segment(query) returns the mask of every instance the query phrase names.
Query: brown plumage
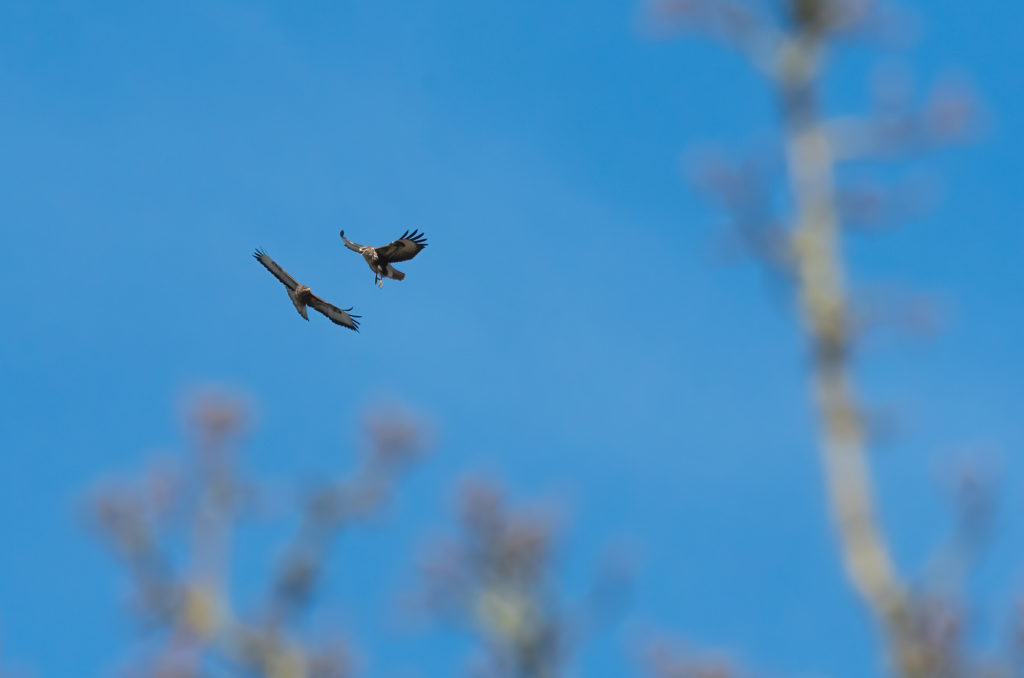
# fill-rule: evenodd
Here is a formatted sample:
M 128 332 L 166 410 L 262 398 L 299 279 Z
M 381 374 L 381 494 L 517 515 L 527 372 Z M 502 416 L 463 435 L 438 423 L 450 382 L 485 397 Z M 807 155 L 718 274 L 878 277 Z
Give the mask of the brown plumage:
M 344 235 L 344 230 L 339 233 L 347 248 L 362 255 L 375 275 L 375 282 L 383 287 L 383 277 L 391 278 L 399 281 L 405 279 L 405 274 L 394 268 L 391 264 L 395 262 L 405 261 L 413 258 L 427 245 L 425 235 L 416 230 L 411 232 L 407 231 L 394 241 L 381 247 L 363 246 L 348 240 Z
M 309 287 L 300 284 L 285 271 L 263 251 L 256 249 L 253 256 L 285 286 L 289 296 L 299 314 L 308 321 L 307 306 L 312 308 L 324 315 L 334 323 L 358 332 L 359 322 L 355 320 L 361 316 L 348 314 L 353 308 L 343 309 L 339 308 L 325 301 L 312 293 Z

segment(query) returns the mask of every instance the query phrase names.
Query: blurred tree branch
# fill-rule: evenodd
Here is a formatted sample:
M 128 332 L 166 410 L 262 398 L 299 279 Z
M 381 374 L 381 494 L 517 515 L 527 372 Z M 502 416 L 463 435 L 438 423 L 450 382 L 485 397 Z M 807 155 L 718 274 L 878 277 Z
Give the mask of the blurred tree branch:
M 482 641 L 484 651 L 473 673 L 485 678 L 553 678 L 564 673 L 570 655 L 588 631 L 619 613 L 632 575 L 619 561 L 599 572 L 587 596 L 580 604 L 570 605 L 559 592 L 552 573 L 554 556 L 554 521 L 548 512 L 525 509 L 511 510 L 497 485 L 475 479 L 464 484 L 458 497 L 458 534 L 437 540 L 423 562 L 421 604 L 436 617 L 471 628 Z
M 262 614 L 244 616 L 231 601 L 232 539 L 238 520 L 252 513 L 261 498 L 259 490 L 243 478 L 237 464 L 238 441 L 245 427 L 246 409 L 239 400 L 217 394 L 197 400 L 189 415 L 189 428 L 194 440 L 194 471 L 182 473 L 162 467 L 139 481 L 102 488 L 93 502 L 92 519 L 127 566 L 133 582 L 135 608 L 151 639 L 146 655 L 130 669 L 133 675 L 183 678 L 231 674 L 272 678 L 343 678 L 352 674 L 345 643 L 339 637 L 316 643 L 302 637 L 300 618 L 314 595 L 330 555 L 330 547 L 340 530 L 375 513 L 388 499 L 396 479 L 424 448 L 420 425 L 398 411 L 370 416 L 367 421 L 367 448 L 362 464 L 352 476 L 330 481 L 302 500 L 300 527 L 287 547 L 267 590 Z M 176 530 L 186 527 L 185 561 L 173 556 Z
M 821 424 L 821 451 L 827 494 L 846 573 L 883 631 L 896 672 L 909 676 L 933 675 L 951 670 L 959 661 L 950 655 L 955 624 L 940 621 L 956 616 L 937 611 L 934 601 L 915 600 L 895 564 L 878 518 L 868 459 L 867 421 L 854 382 L 850 355 L 858 334 L 857 315 L 847 286 L 841 227 L 843 196 L 837 177 L 841 160 L 892 155 L 940 144 L 963 134 L 970 116 L 969 100 L 959 92 L 941 89 L 919 113 L 906 106 L 906 97 L 888 97 L 874 117 L 829 119 L 822 111 L 821 85 L 828 52 L 837 39 L 865 29 L 881 3 L 864 0 L 778 0 L 774 13 L 762 3 L 741 4 L 732 0 L 677 0 L 657 7 L 657 11 L 678 23 L 693 25 L 723 38 L 747 55 L 772 84 L 782 118 L 786 192 L 790 197 L 792 216 L 774 217 L 770 173 L 715 170 L 704 184 L 729 208 L 755 253 L 793 281 L 800 315 L 813 356 L 812 382 Z
M 906 588 L 895 569 L 875 515 L 860 409 L 855 400 L 848 362 L 850 336 L 849 313 L 839 241 L 839 223 L 835 199 L 835 154 L 819 115 L 818 94 L 823 16 L 829 13 L 824 6 L 813 10 L 814 0 L 793 1 L 794 32 L 786 47 L 789 52 L 776 84 L 786 130 L 786 156 L 796 213 L 792 241 L 801 310 L 814 354 L 814 384 L 823 423 L 823 458 L 829 497 L 849 577 L 893 639 L 903 634 Z

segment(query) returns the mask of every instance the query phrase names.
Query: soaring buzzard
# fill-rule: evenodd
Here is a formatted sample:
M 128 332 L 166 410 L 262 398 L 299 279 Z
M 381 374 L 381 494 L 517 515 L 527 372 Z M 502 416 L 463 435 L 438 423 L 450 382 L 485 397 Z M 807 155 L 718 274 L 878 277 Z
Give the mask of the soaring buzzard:
M 300 284 L 286 272 L 272 259 L 263 251 L 256 249 L 253 256 L 287 288 L 288 294 L 299 314 L 308 321 L 307 306 L 311 307 L 324 315 L 334 323 L 348 328 L 358 332 L 358 315 L 351 315 L 347 313 L 353 308 L 341 309 L 327 302 L 313 294 L 309 287 Z
M 363 246 L 346 239 L 343 230 L 339 233 L 347 248 L 361 254 L 375 274 L 375 283 L 382 287 L 384 277 L 402 281 L 406 275 L 394 268 L 391 263 L 410 260 L 427 245 L 425 235 L 416 230 L 411 232 L 407 231 L 394 241 L 381 247 Z

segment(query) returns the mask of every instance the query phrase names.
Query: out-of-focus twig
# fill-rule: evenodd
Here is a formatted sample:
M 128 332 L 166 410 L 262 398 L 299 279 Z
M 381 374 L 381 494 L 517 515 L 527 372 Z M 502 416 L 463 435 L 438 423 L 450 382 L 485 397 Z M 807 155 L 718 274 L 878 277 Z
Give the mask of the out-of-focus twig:
M 584 634 L 615 617 L 623 604 L 631 576 L 620 561 L 601 572 L 582 605 L 571 605 L 558 593 L 552 577 L 554 532 L 552 518 L 544 512 L 510 509 L 498 487 L 476 479 L 464 485 L 459 496 L 459 530 L 456 536 L 438 540 L 423 563 L 422 602 L 436 617 L 470 627 L 482 641 L 485 649 L 475 673 L 494 678 L 552 678 L 561 675 L 572 651 Z
M 888 95 L 883 94 L 872 115 L 836 117 L 823 122 L 836 160 L 901 159 L 962 139 L 968 133 L 972 120 L 976 117 L 974 99 L 964 83 L 949 79 L 936 87 L 922 107 L 915 107 L 908 94 L 898 91 Z
M 333 481 L 316 488 L 306 497 L 301 511 L 302 521 L 293 539 L 287 546 L 270 590 L 267 613 L 269 625 L 275 626 L 288 620 L 303 610 L 313 596 L 331 547 L 338 533 L 351 523 L 373 515 L 389 497 L 399 474 L 422 453 L 426 444 L 423 425 L 405 412 L 393 407 L 371 413 L 366 417 L 363 462 L 352 477 Z
M 300 616 L 317 592 L 317 585 L 330 555 L 330 546 L 340 529 L 373 515 L 385 503 L 398 476 L 422 449 L 421 427 L 413 420 L 393 412 L 371 414 L 367 421 L 368 434 L 363 463 L 353 475 L 328 481 L 323 488 L 303 498 L 300 526 L 268 588 L 267 600 L 256 615 L 242 614 L 231 598 L 231 544 L 238 521 L 247 514 L 254 491 L 241 474 L 237 460 L 239 436 L 245 427 L 246 409 L 237 399 L 214 395 L 202 398 L 190 409 L 189 424 L 195 453 L 191 470 L 159 473 L 140 484 L 122 484 L 101 490 L 93 504 L 93 520 L 127 564 L 133 580 L 138 613 L 152 637 L 141 660 L 128 670 L 134 675 L 182 678 L 209 675 L 240 675 L 273 678 L 345 678 L 353 674 L 346 644 L 333 636 L 324 642 L 305 639 Z M 186 535 L 175 537 L 184 528 Z
M 659 639 L 646 648 L 644 658 L 650 674 L 656 678 L 743 678 L 743 675 L 726 656 L 711 657 L 697 655 L 678 644 Z
M 661 31 L 683 28 L 694 28 L 722 40 L 750 58 L 751 62 L 767 73 L 775 70 L 775 58 L 783 33 L 770 16 L 747 3 L 736 0 L 656 0 L 652 3 L 651 16 L 656 22 L 656 28 Z
M 497 487 L 474 480 L 463 487 L 459 500 L 460 533 L 457 538 L 440 541 L 424 563 L 424 601 L 434 613 L 458 622 L 466 622 L 480 633 L 487 651 L 479 670 L 482 675 L 507 678 L 552 678 L 560 672 L 565 650 L 561 614 L 548 589 L 548 574 L 551 540 L 551 522 L 542 515 L 510 513 Z

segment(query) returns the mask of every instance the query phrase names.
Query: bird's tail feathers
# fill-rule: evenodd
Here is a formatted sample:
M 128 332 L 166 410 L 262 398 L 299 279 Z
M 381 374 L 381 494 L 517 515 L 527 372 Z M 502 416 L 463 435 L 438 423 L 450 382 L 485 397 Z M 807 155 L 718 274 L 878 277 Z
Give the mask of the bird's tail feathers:
M 299 314 L 308 321 L 309 319 L 307 310 L 307 306 L 304 302 L 297 298 L 295 294 L 289 291 L 289 295 L 292 301 L 294 306 Z
M 403 280 L 406 276 L 403 272 L 399 271 L 389 264 L 386 273 L 387 277 L 399 281 Z

